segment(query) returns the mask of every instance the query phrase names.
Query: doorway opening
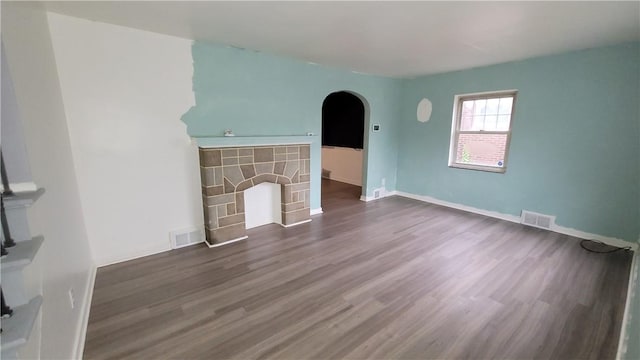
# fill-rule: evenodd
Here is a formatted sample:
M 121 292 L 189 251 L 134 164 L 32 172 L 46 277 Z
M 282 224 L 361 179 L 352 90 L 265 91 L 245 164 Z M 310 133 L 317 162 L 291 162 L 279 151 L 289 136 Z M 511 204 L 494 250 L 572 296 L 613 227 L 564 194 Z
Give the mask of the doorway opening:
M 362 195 L 366 193 L 366 175 L 367 147 L 368 141 L 367 134 L 369 109 L 368 104 L 362 96 L 348 91 L 339 91 L 330 94 L 325 98 L 322 107 L 322 206 L 325 211 L 330 209 L 332 201 L 337 198 L 347 200 L 359 200 Z

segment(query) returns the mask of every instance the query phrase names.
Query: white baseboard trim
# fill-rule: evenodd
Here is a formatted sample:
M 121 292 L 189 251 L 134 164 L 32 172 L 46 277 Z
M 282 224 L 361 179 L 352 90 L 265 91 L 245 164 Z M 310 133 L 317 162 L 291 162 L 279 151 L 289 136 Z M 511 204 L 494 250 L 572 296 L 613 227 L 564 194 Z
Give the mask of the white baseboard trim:
M 206 241 L 204 242 L 209 248 L 213 248 L 218 247 L 232 243 L 244 240 L 248 238 L 248 236 L 244 236 L 238 238 L 223 242 L 222 243 L 210 244 Z M 287 225 L 282 224 L 280 223 L 276 223 L 279 225 L 283 227 L 287 228 L 291 227 L 310 222 L 312 221 L 312 219 L 308 219 L 306 220 Z M 321 213 L 321 208 L 320 211 Z
M 367 202 L 377 200 L 396 195 L 399 195 L 397 191 L 392 191 L 386 192 L 388 191 L 383 191 L 380 197 L 376 198 L 372 196 L 369 196 L 361 195 L 360 200 L 361 201 Z
M 636 252 L 634 255 L 631 266 L 624 313 L 622 323 L 622 327 L 619 339 L 618 347 L 616 356 L 616 360 L 623 360 L 628 348 L 629 336 L 627 332 L 632 316 L 631 312 L 632 310 L 632 306 L 636 296 L 640 296 L 640 295 L 636 293 L 638 290 L 636 285 L 638 281 L 638 268 L 640 265 L 640 253 Z M 636 314 L 637 317 L 640 314 Z
M 362 182 L 354 179 L 345 178 L 337 176 L 333 176 L 333 175 L 329 177 L 325 177 L 323 178 L 331 180 L 358 186 L 362 186 Z
M 88 277 L 87 289 L 83 295 L 83 305 L 81 311 L 80 319 L 81 323 L 76 338 L 76 343 L 74 347 L 75 353 L 71 355 L 73 359 L 82 359 L 83 355 L 87 332 L 90 312 L 93 293 L 96 277 L 97 269 L 96 265 L 92 265 Z
M 38 190 L 37 185 L 33 182 L 22 182 L 20 183 L 11 183 L 9 184 L 10 188 L 13 192 L 32 192 Z M 4 192 L 4 188 L 0 183 L 0 192 Z
M 312 221 L 312 219 L 308 219 L 306 220 L 305 220 L 291 224 L 286 225 L 284 224 L 279 224 L 283 227 L 287 228 L 292 227 L 306 223 L 308 223 Z
M 398 191 L 396 195 L 408 198 L 429 203 L 443 206 L 456 209 L 474 213 L 508 221 L 516 223 L 520 223 L 520 217 L 482 209 L 460 204 L 450 202 L 423 195 L 419 195 Z
M 169 245 L 167 249 L 154 250 L 145 252 L 141 252 L 137 254 L 125 257 L 118 259 L 109 259 L 103 262 L 98 263 L 97 267 L 102 267 L 116 264 L 145 257 L 162 253 L 173 250 Z
M 318 208 L 314 209 L 312 209 L 310 210 L 310 214 L 311 216 L 321 214 L 323 213 L 323 211 L 321 207 Z
M 469 206 L 445 201 L 428 196 L 412 194 L 400 191 L 395 191 L 396 195 L 421 201 L 478 214 L 516 223 L 520 223 L 521 218 L 518 216 L 507 214 L 476 208 Z M 598 241 L 608 245 L 624 248 L 628 247 L 634 251 L 638 249 L 639 244 L 612 237 L 605 236 L 586 232 L 571 228 L 555 225 L 549 230 L 559 233 L 583 239 Z
M 241 237 L 227 241 L 221 243 L 213 244 L 209 244 L 206 240 L 205 243 L 209 248 L 214 248 L 229 244 L 247 239 L 248 237 L 249 236 L 244 236 L 242 237 Z
M 559 233 L 583 239 L 596 241 L 601 242 L 608 245 L 621 248 L 628 248 L 634 251 L 634 252 L 638 250 L 639 243 L 634 243 L 620 239 L 582 231 L 575 229 L 561 226 L 557 225 L 554 225 L 551 230 Z

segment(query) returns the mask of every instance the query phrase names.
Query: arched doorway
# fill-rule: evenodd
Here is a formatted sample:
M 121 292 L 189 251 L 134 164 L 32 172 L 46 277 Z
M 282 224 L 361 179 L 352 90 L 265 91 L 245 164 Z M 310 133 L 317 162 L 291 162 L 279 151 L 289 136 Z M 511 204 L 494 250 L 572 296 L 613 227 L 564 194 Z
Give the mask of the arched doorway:
M 366 164 L 366 156 L 368 117 L 369 111 L 368 104 L 362 96 L 348 91 L 338 91 L 330 94 L 324 99 L 322 107 L 322 188 L 323 210 L 328 205 L 325 200 L 332 191 L 340 191 L 339 197 L 353 199 L 359 199 L 366 191 Z

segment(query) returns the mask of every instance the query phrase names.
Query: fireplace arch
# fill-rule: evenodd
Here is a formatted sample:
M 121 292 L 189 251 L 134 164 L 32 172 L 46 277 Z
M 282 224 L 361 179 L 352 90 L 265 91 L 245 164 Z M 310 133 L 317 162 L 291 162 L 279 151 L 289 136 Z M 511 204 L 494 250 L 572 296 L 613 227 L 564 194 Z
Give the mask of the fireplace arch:
M 264 181 L 281 185 L 281 199 L 282 225 L 287 227 L 296 225 L 310 221 L 310 144 L 297 144 L 296 145 L 214 148 L 199 147 L 199 151 L 205 228 L 207 244 L 212 247 L 246 238 L 244 191 Z

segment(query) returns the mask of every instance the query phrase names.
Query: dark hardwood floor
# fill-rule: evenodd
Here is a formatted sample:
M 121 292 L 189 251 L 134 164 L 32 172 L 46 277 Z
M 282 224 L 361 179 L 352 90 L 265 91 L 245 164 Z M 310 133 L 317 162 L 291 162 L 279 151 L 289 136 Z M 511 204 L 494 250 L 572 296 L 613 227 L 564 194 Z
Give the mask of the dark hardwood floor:
M 85 358 L 178 359 L 265 359 L 391 359 L 614 359 L 624 308 L 631 254 L 624 251 L 595 255 L 580 248 L 578 239 L 546 231 L 398 197 L 387 198 L 367 203 L 358 201 L 360 188 L 333 182 L 323 183 L 323 215 L 313 216 L 313 222 L 288 229 L 273 224 L 250 230 L 248 240 L 213 249 L 198 245 L 98 269 L 85 348 Z

